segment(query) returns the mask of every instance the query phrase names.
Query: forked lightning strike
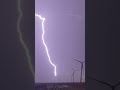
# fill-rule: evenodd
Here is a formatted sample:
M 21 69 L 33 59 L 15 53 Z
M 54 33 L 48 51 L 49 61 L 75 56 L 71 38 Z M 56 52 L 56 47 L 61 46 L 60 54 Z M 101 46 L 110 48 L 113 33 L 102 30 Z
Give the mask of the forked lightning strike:
M 42 38 L 43 44 L 45 47 L 48 58 L 50 63 L 54 68 L 54 75 L 56 76 L 57 75 L 56 71 L 56 67 L 55 64 L 52 63 L 49 53 L 47 46 L 44 40 L 44 33 L 45 35 L 44 25 L 45 17 L 44 19 L 41 15 L 35 14 L 35 16 L 36 16 L 40 19 L 42 20 L 42 30 L 43 34 L 42 32 Z

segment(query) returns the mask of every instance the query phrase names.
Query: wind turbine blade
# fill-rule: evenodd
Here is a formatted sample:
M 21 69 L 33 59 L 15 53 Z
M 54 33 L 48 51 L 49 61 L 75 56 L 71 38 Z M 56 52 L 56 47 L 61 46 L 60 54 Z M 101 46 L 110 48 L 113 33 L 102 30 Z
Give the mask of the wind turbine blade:
M 119 82 L 114 86 L 116 87 L 120 85 L 120 82 Z
M 73 58 L 73 60 L 77 61 L 78 62 L 82 63 L 82 62 L 78 60 Z
M 114 86 L 110 84 L 103 81 L 98 80 L 90 77 L 87 78 L 94 80 L 107 86 L 112 87 Z

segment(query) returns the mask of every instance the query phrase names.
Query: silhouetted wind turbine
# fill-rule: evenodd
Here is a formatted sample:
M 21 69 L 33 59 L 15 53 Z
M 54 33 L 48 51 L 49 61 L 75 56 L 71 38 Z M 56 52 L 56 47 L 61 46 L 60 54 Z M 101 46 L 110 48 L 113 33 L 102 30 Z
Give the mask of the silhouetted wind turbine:
M 76 71 L 79 71 L 72 68 L 73 72 L 72 73 L 72 79 L 74 83 L 74 75 Z
M 82 77 L 83 67 L 83 63 L 86 61 L 80 61 L 76 59 L 73 58 L 73 60 L 77 61 L 77 62 L 81 63 L 81 72 L 80 79 L 80 83 L 82 81 Z
M 112 85 L 103 81 L 98 80 L 90 77 L 88 77 L 88 78 L 96 81 L 105 85 L 109 87 L 113 90 L 115 90 L 116 87 L 120 85 L 120 82 L 116 83 L 118 84 Z

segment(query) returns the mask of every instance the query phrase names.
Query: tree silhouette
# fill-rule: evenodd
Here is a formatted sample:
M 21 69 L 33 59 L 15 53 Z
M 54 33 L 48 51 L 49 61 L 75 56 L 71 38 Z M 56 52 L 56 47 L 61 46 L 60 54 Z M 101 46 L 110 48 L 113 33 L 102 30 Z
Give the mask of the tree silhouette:
M 96 81 L 105 85 L 109 87 L 113 90 L 115 90 L 116 87 L 120 85 L 120 82 L 116 83 L 118 84 L 112 85 L 103 81 L 98 80 L 91 77 L 88 77 L 88 78 Z

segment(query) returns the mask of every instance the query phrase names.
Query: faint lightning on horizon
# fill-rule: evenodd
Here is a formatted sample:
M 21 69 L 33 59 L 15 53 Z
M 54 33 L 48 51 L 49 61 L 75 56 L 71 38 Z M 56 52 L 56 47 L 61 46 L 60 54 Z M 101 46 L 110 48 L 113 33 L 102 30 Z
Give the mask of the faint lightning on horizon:
M 19 37 L 20 42 L 24 49 L 27 57 L 27 62 L 28 60 L 29 67 L 32 73 L 32 74 L 34 78 L 34 72 L 33 67 L 31 61 L 32 61 L 30 55 L 29 50 L 26 45 L 23 39 L 23 37 L 20 27 L 20 23 L 22 18 L 23 12 L 22 12 L 20 4 L 21 4 L 20 0 L 18 0 L 18 9 L 19 15 L 17 23 L 17 30 Z
M 50 63 L 54 68 L 54 75 L 56 76 L 57 75 L 56 70 L 56 65 L 53 63 L 52 63 L 49 53 L 47 46 L 44 39 L 45 30 L 44 29 L 44 25 L 45 17 L 44 19 L 41 15 L 35 14 L 35 16 L 36 16 L 40 19 L 42 20 L 42 30 L 43 34 L 42 32 L 42 38 L 43 44 L 45 47 L 46 52 L 48 57 L 48 59 Z

